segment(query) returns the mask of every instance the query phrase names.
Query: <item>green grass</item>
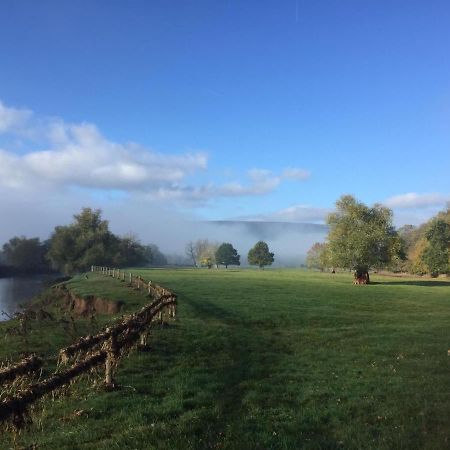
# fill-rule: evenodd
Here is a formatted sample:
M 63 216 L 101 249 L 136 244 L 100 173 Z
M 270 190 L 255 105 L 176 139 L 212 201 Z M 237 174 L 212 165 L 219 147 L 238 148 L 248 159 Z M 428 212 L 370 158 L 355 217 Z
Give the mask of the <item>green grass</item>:
M 117 376 L 122 389 L 109 393 L 89 387 L 87 380 L 78 383 L 67 396 L 44 402 L 44 412 L 30 429 L 19 437 L 21 445 L 39 444 L 39 449 L 283 449 L 310 448 L 437 449 L 450 447 L 450 358 L 446 355 L 450 345 L 450 282 L 373 277 L 374 285 L 353 287 L 351 275 L 311 273 L 299 270 L 139 270 L 143 277 L 168 287 L 179 294 L 178 318 L 169 328 L 153 330 L 151 352 L 135 353 L 121 363 Z M 136 309 L 145 302 L 144 297 L 126 288 L 123 283 L 98 275 L 85 280 L 81 277 L 72 281 L 72 288 L 81 294 L 94 294 L 125 301 L 128 309 Z M 0 436 L 0 449 L 11 447 L 9 435 Z M 71 413 L 76 409 L 84 409 L 88 414 L 74 417 Z

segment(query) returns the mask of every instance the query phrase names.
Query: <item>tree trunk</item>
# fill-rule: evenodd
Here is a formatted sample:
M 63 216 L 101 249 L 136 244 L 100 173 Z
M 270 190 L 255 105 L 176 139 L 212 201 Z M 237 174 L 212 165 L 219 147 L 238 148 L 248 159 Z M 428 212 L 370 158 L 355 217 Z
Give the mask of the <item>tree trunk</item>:
M 368 284 L 370 283 L 370 279 L 369 274 L 367 269 L 356 269 L 354 273 L 354 284 Z

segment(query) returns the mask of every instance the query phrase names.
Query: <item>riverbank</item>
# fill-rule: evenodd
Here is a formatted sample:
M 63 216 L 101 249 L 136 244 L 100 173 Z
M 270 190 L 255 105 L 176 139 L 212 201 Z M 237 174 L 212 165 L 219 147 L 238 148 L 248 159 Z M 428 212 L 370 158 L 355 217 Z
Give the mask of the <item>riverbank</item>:
M 58 348 L 68 345 L 78 337 L 94 333 L 123 315 L 131 313 L 143 306 L 148 300 L 143 294 L 127 288 L 119 282 L 116 286 L 112 285 L 108 278 L 89 273 L 76 276 L 64 282 L 44 290 L 32 300 L 25 308 L 22 314 L 0 322 L 0 336 L 4 337 L 4 345 L 0 346 L 0 361 L 17 359 L 31 352 L 39 354 L 44 357 L 50 357 Z M 94 299 L 100 299 L 103 306 L 98 311 L 88 305 Z M 115 306 L 108 312 L 108 304 L 110 300 Z M 25 324 L 21 323 L 25 317 Z M 116 307 L 119 302 L 121 307 Z

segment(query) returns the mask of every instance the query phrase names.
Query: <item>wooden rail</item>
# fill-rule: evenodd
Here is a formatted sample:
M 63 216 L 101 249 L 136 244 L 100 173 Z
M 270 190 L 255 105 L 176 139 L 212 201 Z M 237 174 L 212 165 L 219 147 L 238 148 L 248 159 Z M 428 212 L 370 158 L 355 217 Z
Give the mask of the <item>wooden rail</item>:
M 69 383 L 79 376 L 90 371 L 98 365 L 105 364 L 105 386 L 110 389 L 115 387 L 114 376 L 114 369 L 123 355 L 128 353 L 139 340 L 142 345 L 146 344 L 150 324 L 154 321 L 163 319 L 163 315 L 167 313 L 169 318 L 175 318 L 176 312 L 177 296 L 171 291 L 131 273 L 126 276 L 123 270 L 104 267 L 92 266 L 91 271 L 123 280 L 129 280 L 129 286 L 140 290 L 144 288 L 149 296 L 153 297 L 153 301 L 134 314 L 92 336 L 87 336 L 80 338 L 74 343 L 59 351 L 59 369 L 47 379 L 31 384 L 17 394 L 5 398 L 0 404 L 0 424 L 8 422 L 18 429 L 25 424 L 24 418 L 30 405 L 47 394 Z M 0 381 L 13 379 L 17 376 L 29 373 L 41 369 L 42 361 L 36 357 L 32 357 L 0 370 Z M 61 371 L 61 365 L 72 362 L 72 367 Z
M 34 372 L 38 371 L 42 367 L 43 363 L 42 359 L 34 355 L 27 357 L 20 361 L 2 368 L 0 368 L 0 384 L 9 381 L 13 380 L 18 377 L 24 375 Z

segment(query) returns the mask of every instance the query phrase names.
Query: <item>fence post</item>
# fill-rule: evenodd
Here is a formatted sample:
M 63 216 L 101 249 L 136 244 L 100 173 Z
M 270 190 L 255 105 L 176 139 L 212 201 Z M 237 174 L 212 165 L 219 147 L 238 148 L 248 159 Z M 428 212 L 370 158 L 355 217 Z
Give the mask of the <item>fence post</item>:
M 138 347 L 141 350 L 146 350 L 148 347 L 148 340 L 149 334 L 150 334 L 148 330 L 144 330 L 140 335 L 140 341 Z
M 111 334 L 107 347 L 107 356 L 105 364 L 105 387 L 108 389 L 114 389 L 116 386 L 113 376 L 113 369 L 116 361 L 116 357 L 118 352 L 116 336 L 113 334 Z

